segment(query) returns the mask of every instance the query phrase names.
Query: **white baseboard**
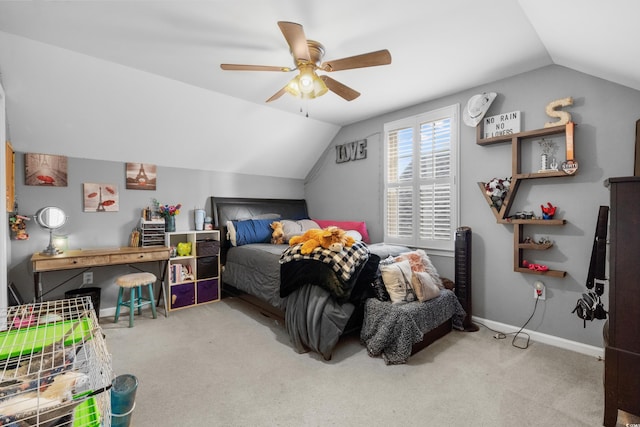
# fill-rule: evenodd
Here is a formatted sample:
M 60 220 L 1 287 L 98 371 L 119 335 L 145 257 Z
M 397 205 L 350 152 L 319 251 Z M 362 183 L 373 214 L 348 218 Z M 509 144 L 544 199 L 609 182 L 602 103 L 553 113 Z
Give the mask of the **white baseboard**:
M 108 308 L 100 309 L 100 315 L 101 319 L 103 317 L 115 316 L 116 308 L 114 307 L 110 307 L 112 308 Z
M 100 311 L 100 318 L 107 317 L 114 317 L 115 315 L 116 309 L 115 307 L 111 307 L 109 308 L 101 308 Z M 159 305 L 161 306 L 155 308 L 158 310 L 158 313 L 165 313 L 165 318 L 166 316 L 166 312 L 164 312 L 164 308 L 163 305 Z M 128 316 L 128 309 L 125 308 L 121 313 L 124 312 L 125 316 Z M 149 306 L 143 308 L 143 310 L 148 309 L 146 310 L 150 310 Z
M 530 336 L 531 340 L 569 350 L 598 358 L 604 358 L 604 349 L 599 347 L 588 345 L 581 343 L 527 329 L 523 329 L 522 332 L 526 333 Z M 476 321 L 492 329 L 507 333 L 517 332 L 521 327 L 518 327 L 497 322 L 490 320 L 472 316 L 472 321 Z

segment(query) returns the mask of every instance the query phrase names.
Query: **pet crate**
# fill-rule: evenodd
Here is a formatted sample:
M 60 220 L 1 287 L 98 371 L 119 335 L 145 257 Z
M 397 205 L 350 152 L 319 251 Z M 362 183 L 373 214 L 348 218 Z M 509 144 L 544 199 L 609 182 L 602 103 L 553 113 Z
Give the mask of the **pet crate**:
M 0 425 L 7 425 L 95 427 L 111 425 L 110 390 L 114 377 L 110 356 L 89 295 L 76 298 L 15 306 L 0 310 Z

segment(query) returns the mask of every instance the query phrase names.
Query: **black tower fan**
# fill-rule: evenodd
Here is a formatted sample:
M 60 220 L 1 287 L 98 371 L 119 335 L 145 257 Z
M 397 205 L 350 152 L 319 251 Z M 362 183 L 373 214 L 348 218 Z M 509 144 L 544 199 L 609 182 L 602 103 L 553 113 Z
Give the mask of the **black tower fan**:
M 472 332 L 478 331 L 479 327 L 471 322 L 472 309 L 471 298 L 471 242 L 472 236 L 470 227 L 463 226 L 456 229 L 455 246 L 455 293 L 466 314 L 463 324 L 465 331 Z

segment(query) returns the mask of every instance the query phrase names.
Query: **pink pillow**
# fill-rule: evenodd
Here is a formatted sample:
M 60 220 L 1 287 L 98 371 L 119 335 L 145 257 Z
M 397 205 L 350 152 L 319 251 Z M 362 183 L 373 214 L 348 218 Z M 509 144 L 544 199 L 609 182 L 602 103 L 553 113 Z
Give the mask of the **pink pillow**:
M 359 232 L 362 236 L 364 243 L 370 243 L 370 241 L 365 222 L 351 221 L 320 220 L 316 219 L 312 219 L 322 228 L 325 228 L 329 226 L 336 226 L 346 231 L 351 230 L 355 230 Z

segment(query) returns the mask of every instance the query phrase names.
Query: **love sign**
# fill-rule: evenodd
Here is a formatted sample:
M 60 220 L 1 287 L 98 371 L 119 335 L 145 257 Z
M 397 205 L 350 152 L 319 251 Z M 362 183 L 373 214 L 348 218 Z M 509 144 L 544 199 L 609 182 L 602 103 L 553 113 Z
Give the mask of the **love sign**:
M 345 162 L 366 159 L 367 155 L 367 139 L 352 142 L 339 145 L 336 146 L 336 163 L 343 163 Z

